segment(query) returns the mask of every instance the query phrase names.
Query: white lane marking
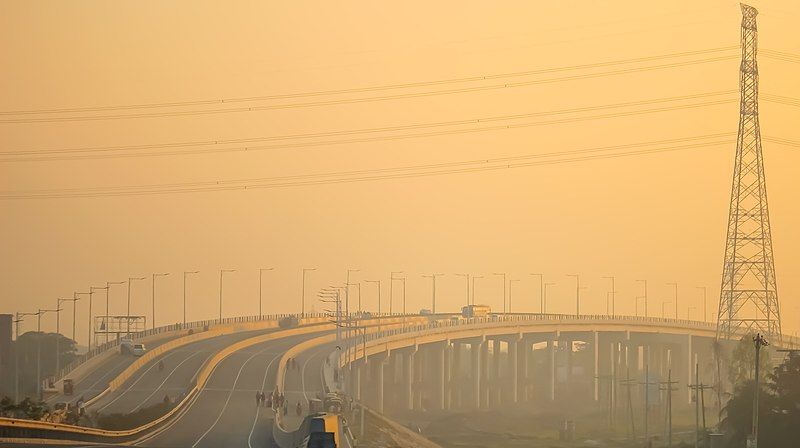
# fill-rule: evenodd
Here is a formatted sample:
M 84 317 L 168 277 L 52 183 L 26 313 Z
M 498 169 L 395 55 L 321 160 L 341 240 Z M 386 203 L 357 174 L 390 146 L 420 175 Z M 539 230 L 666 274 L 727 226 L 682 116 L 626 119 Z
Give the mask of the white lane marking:
M 238 372 L 235 378 L 233 385 L 230 390 L 228 396 L 224 405 L 218 416 L 214 422 L 197 440 L 191 447 L 194 448 L 211 432 L 221 419 L 229 403 L 237 384 L 241 374 L 243 370 L 250 361 L 256 356 L 267 350 L 266 347 L 265 349 L 254 353 L 243 363 Z
M 76 389 L 81 389 L 83 393 L 95 391 L 94 388 L 97 384 L 105 378 L 128 360 L 124 359 L 118 363 L 108 370 L 93 383 L 85 389 L 79 387 L 80 383 L 76 384 Z M 53 400 L 58 397 L 65 397 L 62 395 L 56 395 L 46 400 L 47 403 Z
M 195 356 L 202 353 L 198 351 L 186 358 L 178 364 L 172 370 L 162 382 L 154 389 L 150 395 L 149 395 L 132 409 L 129 413 L 135 412 L 151 398 L 159 391 L 181 365 L 188 361 Z
M 260 406 L 259 406 L 256 413 L 255 417 L 253 421 L 252 427 L 248 437 L 248 447 L 253 448 L 252 439 L 260 413 Z M 263 391 L 266 384 L 268 373 L 275 360 L 281 357 L 283 355 L 279 354 L 272 358 L 272 359 L 268 364 L 264 374 L 262 382 L 261 391 Z
M 153 362 L 153 364 L 141 374 L 138 377 L 135 381 L 131 384 L 120 394 L 108 403 L 96 411 L 100 412 L 106 408 L 118 400 L 134 387 L 139 382 L 154 368 L 157 366 L 158 362 Z M 169 353 L 159 360 L 163 360 L 168 358 L 174 354 L 174 353 Z
M 305 373 L 307 365 L 310 361 L 321 353 L 321 351 L 317 351 L 309 356 L 305 361 L 301 369 L 301 386 L 303 395 L 306 401 L 306 405 L 310 405 L 310 401 L 307 394 L 305 382 Z

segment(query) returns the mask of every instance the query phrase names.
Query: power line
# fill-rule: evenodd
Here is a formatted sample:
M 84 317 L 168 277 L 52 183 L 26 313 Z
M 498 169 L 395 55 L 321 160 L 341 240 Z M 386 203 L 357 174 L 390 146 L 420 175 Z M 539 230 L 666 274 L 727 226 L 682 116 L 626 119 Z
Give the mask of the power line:
M 134 185 L 115 187 L 99 187 L 47 190 L 12 191 L 0 193 L 0 200 L 26 199 L 83 198 L 221 191 L 308 186 L 410 178 L 492 171 L 514 168 L 571 163 L 651 154 L 709 147 L 733 143 L 731 138 L 720 140 L 724 136 L 733 136 L 728 133 L 640 143 L 592 148 L 578 150 L 451 162 L 373 169 L 247 179 L 147 185 Z M 662 145 L 663 144 L 689 142 L 684 144 L 646 149 L 639 149 L 622 152 L 611 152 L 627 148 Z M 552 160 L 534 160 L 548 157 Z
M 485 123 L 555 115 L 559 115 L 664 103 L 730 95 L 737 92 L 733 90 L 661 98 L 547 111 L 502 115 L 436 122 L 418 123 L 403 125 L 282 135 L 247 138 L 194 141 L 149 144 L 82 148 L 69 148 L 17 151 L 0 151 L 0 156 L 11 156 L 6 158 L 1 158 L 0 162 L 23 161 L 56 160 L 164 155 L 177 155 L 219 152 L 230 152 L 272 149 L 284 147 L 280 145 L 266 146 L 247 146 L 205 149 L 189 151 L 171 151 L 155 153 L 143 153 L 139 151 L 147 150 L 205 146 L 219 146 L 231 144 L 279 141 L 368 134 Z M 335 141 L 305 143 L 309 145 L 328 144 L 336 144 Z M 41 157 L 54 154 L 59 155 L 69 154 L 69 157 Z M 391 139 L 404 136 L 391 135 L 382 137 Z M 574 117 L 579 121 L 595 117 Z M 707 104 L 720 104 L 718 99 Z M 134 154 L 118 154 L 132 150 Z M 456 132 L 466 132 L 471 130 L 460 129 Z M 646 110 L 632 112 L 651 113 Z M 689 107 L 694 105 L 674 106 L 675 107 Z M 27 158 L 18 156 L 37 156 Z M 698 107 L 707 103 L 698 103 Z M 351 139 L 344 143 L 353 143 Z
M 216 105 L 226 103 L 235 103 L 290 99 L 392 90 L 479 81 L 485 80 L 527 76 L 627 64 L 721 52 L 738 49 L 738 45 L 657 55 L 635 58 L 540 69 L 464 77 L 359 87 L 256 96 L 198 100 L 163 102 L 122 105 L 96 106 L 68 108 L 40 109 L 0 111 L 0 116 L 7 115 L 28 115 L 96 112 L 194 106 Z
M 497 90 L 559 82 L 587 79 L 642 72 L 736 59 L 736 56 L 721 56 L 717 57 L 642 67 L 629 68 L 595 73 L 574 75 L 551 78 L 481 86 L 466 87 L 451 89 L 378 96 L 305 102 L 243 107 L 222 108 L 187 111 L 157 112 L 109 115 L 87 115 L 63 117 L 21 118 L 0 119 L 0 124 L 46 123 L 82 121 L 114 120 L 127 119 L 178 117 L 275 110 L 364 103 L 468 93 Z

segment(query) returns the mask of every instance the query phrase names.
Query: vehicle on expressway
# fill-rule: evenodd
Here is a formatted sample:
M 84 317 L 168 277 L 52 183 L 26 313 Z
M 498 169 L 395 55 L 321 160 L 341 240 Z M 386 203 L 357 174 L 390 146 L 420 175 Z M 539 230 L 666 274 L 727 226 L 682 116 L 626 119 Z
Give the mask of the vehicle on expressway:
M 123 338 L 120 342 L 120 352 L 123 354 L 130 354 L 136 356 L 142 356 L 146 352 L 146 348 L 144 344 L 140 343 L 134 343 L 132 338 Z
M 491 312 L 491 308 L 486 305 L 470 305 L 462 307 L 462 315 L 464 318 L 487 317 Z
M 337 414 L 323 413 L 313 415 L 309 416 L 309 438 L 306 446 L 309 448 L 336 448 L 339 444 L 339 417 Z

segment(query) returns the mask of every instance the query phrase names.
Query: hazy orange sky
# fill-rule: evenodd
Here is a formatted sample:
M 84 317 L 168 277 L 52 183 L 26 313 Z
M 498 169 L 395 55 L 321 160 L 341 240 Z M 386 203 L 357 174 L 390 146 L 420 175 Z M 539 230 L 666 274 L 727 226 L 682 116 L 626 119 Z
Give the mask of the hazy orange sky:
M 502 281 L 493 272 L 507 272 L 514 279 L 515 311 L 539 311 L 539 283 L 530 273 L 542 272 L 550 283 L 549 312 L 574 312 L 574 273 L 582 274 L 584 313 L 605 313 L 609 274 L 617 277 L 617 313 L 632 314 L 641 279 L 649 279 L 650 314 L 660 316 L 663 302 L 674 296 L 669 282 L 678 281 L 681 318 L 694 305 L 693 319 L 702 316 L 701 286 L 708 286 L 708 318 L 716 314 L 738 117 L 738 49 L 584 69 L 382 91 L 181 107 L 87 112 L 92 116 L 276 105 L 415 93 L 520 82 L 526 85 L 439 95 L 201 115 L 18 123 L 14 119 L 73 116 L 82 114 L 0 115 L 0 312 L 54 308 L 56 298 L 129 277 L 148 276 L 133 288 L 133 312 L 150 316 L 150 273 L 172 272 L 159 282 L 158 325 L 181 320 L 181 271 L 201 270 L 191 281 L 189 320 L 217 317 L 219 268 L 238 269 L 225 280 L 225 315 L 253 314 L 257 311 L 258 268 L 276 267 L 264 276 L 266 312 L 298 312 L 302 267 L 317 267 L 307 278 L 308 308 L 321 309 L 315 298 L 319 288 L 344 281 L 346 268 L 361 268 L 351 280 L 381 279 L 387 303 L 389 271 L 406 271 L 409 311 L 430 306 L 430 281 L 420 275 L 439 271 L 439 311 L 455 310 L 464 302 L 464 280 L 453 273 L 478 273 L 476 300 L 501 309 Z M 206 2 L 2 1 L 0 20 L 0 108 L 1 112 L 238 98 L 367 87 L 531 71 L 739 45 L 740 8 L 736 1 L 482 2 Z M 765 101 L 767 95 L 800 98 L 800 4 L 787 0 L 752 2 L 759 10 L 760 49 L 794 54 L 783 58 L 760 56 L 762 130 L 764 149 L 784 333 L 800 330 L 800 246 L 797 201 L 800 150 L 773 139 L 800 140 L 798 105 Z M 364 170 L 537 154 L 714 135 L 731 143 L 653 154 L 457 174 L 234 191 L 57 199 L 7 199 L 11 192 L 173 184 Z M 291 145 L 265 150 L 196 154 L 24 161 L 15 159 L 15 152 L 250 138 L 345 131 L 534 113 L 543 115 L 512 120 L 513 124 L 563 119 L 562 123 L 490 131 L 333 144 Z M 553 111 L 712 93 L 720 95 L 647 105 L 550 115 Z M 704 102 L 720 103 L 591 120 L 578 118 Z M 111 293 L 112 313 L 124 313 L 125 289 L 117 286 Z M 86 341 L 86 300 L 79 303 L 79 341 Z M 375 310 L 374 286 L 363 285 L 364 306 Z M 719 60 L 652 70 L 645 67 L 705 59 Z M 316 143 L 353 136 L 291 140 Z M 581 76 L 622 69 L 636 70 L 605 76 Z M 98 293 L 94 309 L 101 315 L 105 299 Z M 438 129 L 380 133 L 399 136 Z M 474 123 L 447 127 L 468 130 Z M 42 321 L 52 330 L 55 318 Z

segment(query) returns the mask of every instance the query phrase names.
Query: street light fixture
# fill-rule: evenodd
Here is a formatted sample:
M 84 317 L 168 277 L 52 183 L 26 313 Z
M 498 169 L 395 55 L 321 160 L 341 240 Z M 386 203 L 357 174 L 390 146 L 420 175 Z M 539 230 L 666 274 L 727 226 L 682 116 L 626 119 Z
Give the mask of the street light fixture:
M 95 291 L 105 290 L 106 292 L 108 289 L 108 287 L 100 287 L 90 286 L 89 295 L 89 305 L 88 324 L 89 338 L 88 349 L 91 350 L 92 344 L 92 330 L 93 324 L 92 320 L 93 316 L 92 313 L 93 295 Z
M 19 329 L 20 323 L 24 321 L 24 317 L 37 315 L 40 313 L 30 313 L 32 312 L 25 313 L 21 313 L 17 312 L 14 321 L 16 324 L 15 353 L 15 402 L 18 403 L 19 401 L 19 337 Z
M 127 303 L 126 324 L 127 322 L 126 329 L 126 333 L 129 338 L 130 336 L 130 329 L 131 309 L 130 311 L 131 303 L 131 282 L 134 280 L 145 280 L 145 277 L 137 277 L 135 278 L 129 277 L 127 281 Z
M 644 292 L 642 296 L 636 296 L 636 314 L 638 317 L 638 300 L 643 298 L 644 302 L 644 318 L 650 317 L 648 315 L 648 293 L 647 280 L 646 279 L 642 280 L 637 280 L 635 281 L 643 283 L 643 290 Z
M 445 274 L 437 273 L 432 273 L 434 274 L 426 275 L 422 275 L 422 277 L 427 278 L 431 278 L 432 282 L 432 307 L 431 312 L 436 315 L 436 280 L 437 276 L 441 276 Z
M 506 310 L 507 290 L 507 274 L 505 273 L 495 273 L 492 275 L 498 276 L 502 276 L 503 278 L 503 312 L 505 315 L 507 308 Z
M 381 314 L 381 281 L 379 280 L 363 280 L 367 283 L 371 283 L 376 285 L 377 289 L 377 311 L 379 317 Z
M 401 271 L 394 271 L 390 272 L 390 289 L 389 300 L 389 315 L 393 315 L 393 290 L 394 280 L 396 280 L 395 275 L 398 274 L 402 274 L 405 272 Z
M 73 300 L 73 312 L 72 333 L 72 337 L 73 341 L 77 344 L 76 333 L 76 302 L 80 300 L 79 295 L 89 295 L 89 292 L 74 292 L 72 302 Z
M 607 295 L 607 315 L 615 316 L 615 300 L 616 296 L 615 281 L 615 276 L 607 276 L 603 279 L 611 279 L 611 290 Z M 608 301 L 608 297 L 610 293 L 611 300 L 611 305 L 609 310 Z
M 57 312 L 57 309 L 39 309 L 37 315 L 37 375 L 36 390 L 37 396 L 40 400 L 42 399 L 41 376 L 41 342 L 42 338 L 41 323 L 41 316 L 48 312 Z
M 544 284 L 543 293 L 543 300 L 542 304 L 543 310 L 543 314 L 547 313 L 546 305 L 547 307 L 547 291 L 549 286 L 553 286 L 557 284 L 553 282 L 549 282 Z
M 466 305 L 469 306 L 470 304 L 470 274 L 458 273 L 454 274 L 459 277 L 463 277 L 465 278 L 466 294 L 465 296 L 466 300 Z
M 305 314 L 305 284 L 306 276 L 307 272 L 316 270 L 316 268 L 303 268 L 302 271 L 302 277 L 301 300 L 301 316 L 302 318 Z
M 687 307 L 687 320 L 691 320 L 690 318 L 692 309 L 693 310 L 696 310 L 696 307 L 694 306 L 691 306 Z
M 193 274 L 197 274 L 200 272 L 198 271 L 184 271 L 183 274 L 183 328 L 187 327 L 186 326 L 186 290 L 186 285 L 187 275 Z
M 166 276 L 171 275 L 168 273 L 153 273 L 152 276 L 152 314 L 151 312 L 152 319 L 151 328 L 156 328 L 155 311 L 155 304 L 156 300 L 155 299 L 156 295 L 155 293 L 156 277 Z
M 670 300 L 663 300 L 662 303 L 662 319 L 665 319 L 665 305 L 670 304 L 673 302 Z
M 540 289 L 540 313 L 544 314 L 544 294 L 543 289 L 544 291 L 544 285 L 543 274 L 539 273 L 531 273 L 530 275 L 539 277 Z
M 581 287 L 580 284 L 580 275 L 578 274 L 569 274 L 566 276 L 570 277 L 574 277 L 576 280 L 576 317 L 580 317 L 580 293 L 581 289 L 585 289 L 585 287 Z
M 262 295 L 262 275 L 264 271 L 272 271 L 275 269 L 271 267 L 269 268 L 260 268 L 259 271 L 259 297 L 258 312 L 259 316 L 263 316 L 262 305 L 263 300 Z
M 219 290 L 219 322 L 222 323 L 223 309 L 223 273 L 229 273 L 236 272 L 236 269 L 220 269 Z
M 508 282 L 508 312 L 512 314 L 512 309 L 513 289 L 513 283 L 519 282 L 521 280 L 517 279 L 509 279 Z
M 475 305 L 475 280 L 483 278 L 483 276 L 480 276 L 472 275 L 471 280 L 472 278 L 472 292 L 471 305 Z
M 60 340 L 61 336 L 60 331 L 60 311 L 62 310 L 61 303 L 72 300 L 73 299 L 68 298 L 58 298 L 57 301 L 56 314 L 57 318 L 56 323 L 56 335 L 57 333 L 56 342 L 56 374 L 60 373 Z
M 109 342 L 109 330 L 108 325 L 109 327 L 110 313 L 109 309 L 110 295 L 110 287 L 113 285 L 121 285 L 127 283 L 123 281 L 118 282 L 106 282 L 106 311 L 105 315 L 106 335 L 106 343 Z
M 671 283 L 667 283 L 667 285 L 674 286 L 674 293 L 675 313 L 675 319 L 679 319 L 678 308 L 678 283 L 676 282 L 669 282 Z

